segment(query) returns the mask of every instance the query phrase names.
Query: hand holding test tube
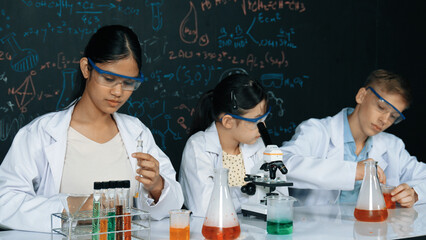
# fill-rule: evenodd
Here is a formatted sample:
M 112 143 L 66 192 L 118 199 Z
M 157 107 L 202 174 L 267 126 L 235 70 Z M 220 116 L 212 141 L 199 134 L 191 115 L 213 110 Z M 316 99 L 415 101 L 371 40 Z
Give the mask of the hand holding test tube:
M 138 140 L 137 151 L 131 155 L 138 160 L 137 165 L 140 167 L 136 170 L 138 175 L 135 179 L 139 182 L 138 187 L 138 191 L 134 197 L 137 198 L 142 191 L 142 187 L 149 193 L 149 197 L 153 199 L 156 203 L 158 201 L 164 186 L 164 180 L 160 174 L 160 166 L 159 161 L 149 154 L 143 152 L 142 140 Z

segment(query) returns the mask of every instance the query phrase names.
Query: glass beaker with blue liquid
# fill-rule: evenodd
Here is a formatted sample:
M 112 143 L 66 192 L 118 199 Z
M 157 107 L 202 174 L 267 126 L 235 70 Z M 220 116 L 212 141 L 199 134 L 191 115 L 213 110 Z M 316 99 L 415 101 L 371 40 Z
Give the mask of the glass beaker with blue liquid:
M 293 233 L 293 203 L 298 200 L 290 196 L 278 195 L 272 195 L 267 197 L 267 230 L 268 234 L 279 235 L 285 235 Z

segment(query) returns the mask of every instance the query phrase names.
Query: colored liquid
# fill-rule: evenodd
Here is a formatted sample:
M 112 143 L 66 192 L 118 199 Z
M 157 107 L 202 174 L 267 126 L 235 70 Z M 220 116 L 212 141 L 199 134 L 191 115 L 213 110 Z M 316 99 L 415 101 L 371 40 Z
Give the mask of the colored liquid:
M 203 225 L 202 231 L 202 235 L 207 239 L 211 239 L 212 240 L 216 239 L 220 240 L 227 239 L 235 239 L 239 236 L 241 231 L 239 225 L 233 227 L 223 228 L 208 226 Z
M 112 232 L 113 233 L 108 233 L 108 240 L 115 240 L 115 232 L 114 234 L 115 228 L 115 217 L 112 217 L 108 218 L 108 232 Z M 115 212 L 108 212 L 107 216 L 115 216 Z
M 123 232 L 117 232 L 123 230 L 123 217 L 116 217 L 116 223 L 115 230 L 117 231 L 116 236 L 116 240 L 123 240 Z M 123 206 L 121 205 L 116 205 L 116 216 L 124 215 L 123 214 Z
M 267 221 L 267 230 L 268 234 L 279 235 L 284 235 L 291 234 L 293 231 L 293 222 L 291 221 Z
M 124 230 L 128 230 L 128 231 L 124 233 L 125 240 L 131 240 L 131 218 L 130 213 L 125 213 L 125 215 L 129 215 L 130 216 L 125 216 L 124 219 Z
M 355 208 L 354 215 L 356 219 L 360 221 L 371 222 L 379 222 L 384 221 L 387 219 L 388 215 L 387 209 L 375 210 L 363 210 Z
M 386 204 L 386 208 L 389 209 L 395 209 L 396 207 L 396 202 L 393 202 L 391 199 L 392 197 L 390 193 L 383 193 L 384 199 Z
M 92 233 L 99 233 L 100 229 L 99 215 L 100 203 L 101 202 L 94 202 L 93 205 L 93 217 L 95 218 L 97 218 L 92 220 Z M 92 240 L 97 240 L 99 239 L 99 235 L 92 235 Z
M 188 225 L 187 227 L 183 228 L 174 228 L 170 227 L 170 240 L 189 240 L 190 238 L 190 226 Z
M 103 233 L 107 232 L 108 228 L 108 219 L 106 218 L 104 218 L 100 220 L 100 232 Z M 102 240 L 107 240 L 107 234 L 101 234 L 99 239 Z

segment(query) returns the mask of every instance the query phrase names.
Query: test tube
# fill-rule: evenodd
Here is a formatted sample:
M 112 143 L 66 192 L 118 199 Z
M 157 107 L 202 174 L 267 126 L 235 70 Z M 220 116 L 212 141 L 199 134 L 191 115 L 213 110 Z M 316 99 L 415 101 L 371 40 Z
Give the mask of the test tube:
M 138 140 L 137 150 L 135 151 L 140 152 L 142 153 L 143 151 L 143 142 L 142 140 Z M 139 195 L 142 187 L 140 181 L 138 184 L 138 190 L 136 194 L 136 199 Z M 141 174 L 140 176 L 142 177 Z
M 92 221 L 92 240 L 99 240 L 99 236 L 98 234 L 100 230 L 100 224 L 99 220 L 101 207 L 100 205 L 101 197 L 101 186 L 102 186 L 101 182 L 94 182 L 93 202 L 93 217 L 94 219 Z
M 126 231 L 124 234 L 124 239 L 127 240 L 131 240 L 131 216 L 130 197 L 130 180 L 125 180 L 127 181 L 123 181 L 123 186 L 124 206 L 124 216 L 125 214 L 124 221 L 124 228 L 122 228 Z
M 107 236 L 106 232 L 108 231 L 108 218 L 106 217 L 108 212 L 108 194 L 109 182 L 102 182 L 101 185 L 101 210 L 100 229 L 100 233 L 104 233 L 105 234 L 100 234 L 100 240 L 107 240 Z
M 123 227 L 123 209 L 124 205 L 123 186 L 124 185 L 123 181 L 117 181 L 116 190 L 116 203 L 115 207 L 116 211 L 115 210 L 116 218 L 116 224 L 115 228 L 116 232 L 116 240 L 123 240 L 123 231 L 122 233 Z
M 109 182 L 108 193 L 108 209 L 107 216 L 109 217 L 108 220 L 108 240 L 115 240 L 115 214 L 115 195 L 116 181 L 111 181 Z

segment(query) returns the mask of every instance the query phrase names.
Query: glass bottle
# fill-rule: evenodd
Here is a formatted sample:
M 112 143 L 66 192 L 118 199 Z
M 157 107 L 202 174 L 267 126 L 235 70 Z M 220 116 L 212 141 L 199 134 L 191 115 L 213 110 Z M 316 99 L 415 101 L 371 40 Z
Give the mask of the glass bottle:
M 385 221 L 388 216 L 386 206 L 377 175 L 377 161 L 365 161 L 365 168 L 363 181 L 360 190 L 356 206 L 354 213 L 355 218 L 360 221 L 373 222 L 378 222 Z
M 237 215 L 233 203 L 228 184 L 228 174 L 229 170 L 225 168 L 214 169 L 214 185 L 208 208 L 202 229 L 203 236 L 207 239 L 235 239 L 239 236 L 241 231 Z

